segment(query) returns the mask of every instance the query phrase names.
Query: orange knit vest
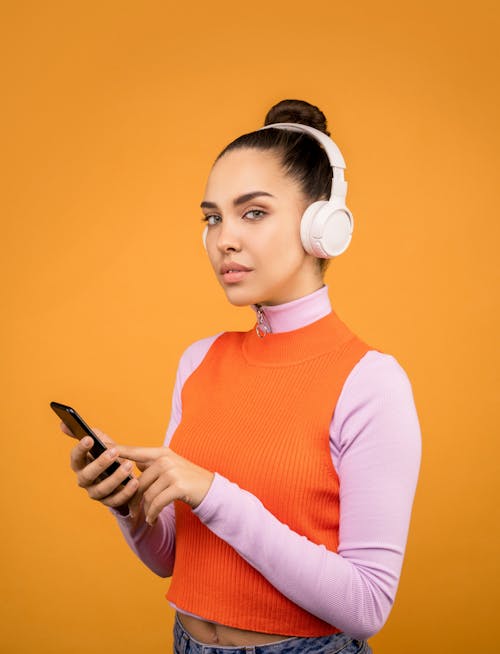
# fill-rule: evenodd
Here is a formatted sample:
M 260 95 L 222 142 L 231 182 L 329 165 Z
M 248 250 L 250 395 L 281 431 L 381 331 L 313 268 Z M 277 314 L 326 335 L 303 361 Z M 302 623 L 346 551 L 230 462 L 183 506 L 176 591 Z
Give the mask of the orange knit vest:
M 329 427 L 343 384 L 353 367 L 370 348 L 333 313 L 297 330 L 258 337 L 254 329 L 247 332 L 225 332 L 215 340 L 200 365 L 185 382 L 182 392 L 182 419 L 171 440 L 171 449 L 206 469 L 217 472 L 256 496 L 270 512 L 296 532 L 334 552 L 338 546 L 339 506 L 339 481 L 332 462 L 329 447 Z M 178 608 L 218 623 L 246 630 L 294 636 L 319 636 L 335 633 L 340 630 L 314 616 L 286 598 L 228 544 L 210 531 L 184 502 L 176 501 L 176 556 L 172 580 L 167 596 Z

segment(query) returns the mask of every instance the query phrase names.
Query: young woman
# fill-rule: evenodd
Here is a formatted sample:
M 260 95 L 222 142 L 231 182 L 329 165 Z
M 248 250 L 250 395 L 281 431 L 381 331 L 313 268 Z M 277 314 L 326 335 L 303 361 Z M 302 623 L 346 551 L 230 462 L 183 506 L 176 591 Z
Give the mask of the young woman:
M 205 247 L 216 277 L 231 304 L 252 306 L 256 313 L 256 324 L 246 332 L 223 332 L 195 342 L 181 356 L 174 390 L 171 418 L 163 448 L 117 446 L 102 432 L 111 449 L 93 462 L 89 459 L 90 439 L 81 440 L 72 450 L 72 467 L 89 496 L 111 508 L 128 543 L 141 560 L 158 575 L 172 578 L 167 597 L 176 611 L 175 652 L 341 653 L 371 652 L 365 640 L 380 630 L 392 607 L 400 575 L 420 461 L 420 432 L 410 381 L 395 358 L 366 344 L 333 312 L 324 279 L 328 253 L 309 241 L 306 210 L 313 202 L 329 200 L 332 189 L 332 160 L 336 147 L 310 131 L 283 126 L 258 130 L 237 138 L 222 151 L 211 170 L 201 206 L 207 226 L 204 235 Z M 303 101 L 284 100 L 270 109 L 264 124 L 292 123 L 310 126 L 328 136 L 325 117 L 319 109 Z M 124 460 L 119 470 L 107 479 L 99 475 L 116 458 Z M 131 469 L 134 460 L 143 474 L 124 487 L 120 485 Z M 342 195 L 343 179 L 336 179 L 335 193 Z

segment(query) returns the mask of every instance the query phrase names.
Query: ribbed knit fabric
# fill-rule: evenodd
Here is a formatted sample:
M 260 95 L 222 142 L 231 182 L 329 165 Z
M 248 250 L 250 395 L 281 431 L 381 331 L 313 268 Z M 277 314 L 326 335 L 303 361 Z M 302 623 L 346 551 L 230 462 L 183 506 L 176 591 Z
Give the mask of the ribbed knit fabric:
M 339 483 L 329 452 L 329 428 L 337 400 L 348 374 L 370 347 L 356 336 L 333 311 L 325 317 L 297 330 L 258 337 L 255 331 L 224 333 L 214 342 L 201 364 L 185 382 L 182 393 L 183 417 L 171 440 L 172 449 L 196 464 L 219 473 L 255 495 L 278 519 L 300 534 L 332 551 L 337 551 L 339 516 Z M 225 542 L 204 526 L 185 503 L 176 501 L 176 554 L 172 581 L 167 596 L 178 608 L 216 622 L 246 630 L 300 636 L 320 636 L 340 631 L 287 599 Z

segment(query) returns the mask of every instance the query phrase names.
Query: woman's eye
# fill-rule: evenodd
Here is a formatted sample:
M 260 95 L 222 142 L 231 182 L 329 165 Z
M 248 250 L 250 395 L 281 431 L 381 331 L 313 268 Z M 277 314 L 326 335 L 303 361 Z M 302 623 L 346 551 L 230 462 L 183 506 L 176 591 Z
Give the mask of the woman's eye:
M 212 225 L 216 224 L 217 221 L 220 220 L 220 217 L 216 215 L 208 215 L 201 219 L 210 225 Z
M 247 212 L 246 211 L 245 216 L 246 216 L 253 220 L 256 219 L 261 218 L 265 213 L 264 211 L 260 210 L 251 210 Z
M 251 210 L 247 211 L 244 215 L 245 218 L 248 218 L 253 221 L 259 219 L 264 216 L 266 212 L 262 210 Z M 209 225 L 214 225 L 218 223 L 222 220 L 221 216 L 215 214 L 211 214 L 203 217 L 201 220 Z

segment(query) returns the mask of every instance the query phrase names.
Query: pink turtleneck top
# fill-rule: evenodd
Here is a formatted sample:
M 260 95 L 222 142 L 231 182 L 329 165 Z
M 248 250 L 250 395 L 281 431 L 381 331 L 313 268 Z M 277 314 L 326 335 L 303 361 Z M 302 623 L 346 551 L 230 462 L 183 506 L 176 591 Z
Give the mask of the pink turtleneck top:
M 330 426 L 330 454 L 340 482 L 340 519 L 338 552 L 332 552 L 291 530 L 264 507 L 258 498 L 216 472 L 208 493 L 194 512 L 207 527 L 229 544 L 283 594 L 306 610 L 354 637 L 365 639 L 378 632 L 386 620 L 393 604 L 400 576 L 421 457 L 421 433 L 410 382 L 404 370 L 393 356 L 373 350 L 366 353 L 350 372 L 337 402 Z M 164 577 L 171 576 L 175 558 L 175 522 L 174 505 L 165 507 L 153 527 L 146 524 L 142 511 L 133 519 L 112 510 L 130 547 L 153 572 Z M 296 330 L 327 315 L 332 310 L 326 285 L 315 292 L 282 305 L 262 306 L 252 305 L 264 328 L 274 333 Z M 219 333 L 195 342 L 186 349 L 180 358 L 173 395 L 171 416 L 164 443 L 167 447 L 182 415 L 181 391 L 185 381 L 201 362 Z

